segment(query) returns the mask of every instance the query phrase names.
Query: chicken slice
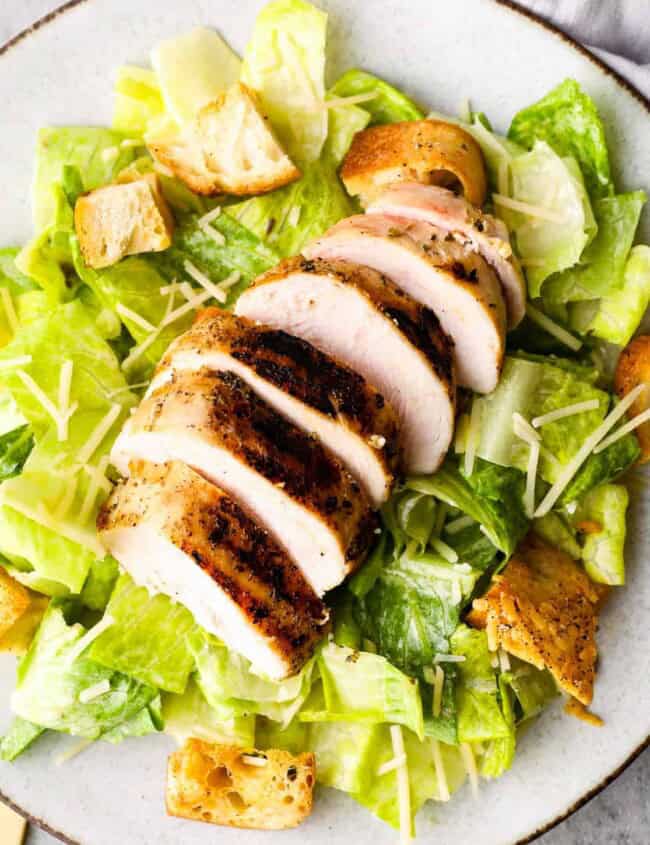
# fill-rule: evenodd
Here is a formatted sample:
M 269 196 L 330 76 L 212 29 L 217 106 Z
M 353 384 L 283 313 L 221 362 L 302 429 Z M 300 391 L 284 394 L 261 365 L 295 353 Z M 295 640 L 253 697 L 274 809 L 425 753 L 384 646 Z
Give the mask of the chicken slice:
M 356 134 L 341 168 L 341 177 L 349 194 L 358 195 L 364 208 L 388 185 L 404 181 L 415 181 L 426 184 L 441 185 L 460 189 L 470 202 L 480 206 L 484 201 L 487 187 L 484 162 L 480 147 L 472 136 L 458 125 L 430 119 L 425 119 L 372 126 Z
M 198 194 L 213 195 L 223 192 L 238 195 L 247 195 L 273 190 L 299 178 L 301 174 L 282 148 L 272 131 L 268 118 L 262 112 L 255 92 L 239 81 L 229 88 L 220 98 L 204 106 L 193 121 L 176 134 L 147 139 L 147 146 L 154 157 Z
M 545 543 L 534 535 L 530 535 L 500 574 L 494 577 L 492 586 L 485 596 L 475 600 L 467 621 L 475 627 L 486 628 L 489 643 L 496 649 L 499 645 L 506 651 L 540 669 L 549 669 L 561 689 L 587 706 L 592 701 L 597 653 L 595 641 L 598 607 L 604 593 L 567 554 Z
M 283 550 L 229 496 L 188 467 L 178 462 L 156 465 L 142 462 L 133 465 L 131 477 L 116 486 L 98 516 L 98 531 L 105 546 L 140 585 L 165 594 L 185 605 L 193 614 L 197 622 L 270 676 L 278 679 L 298 671 L 326 630 L 327 609 Z
M 449 234 L 427 223 L 375 214 L 354 216 L 340 221 L 304 251 L 307 256 L 328 259 L 341 259 L 367 265 L 384 274 L 414 299 L 432 310 L 440 321 L 442 328 L 453 339 L 458 383 L 481 393 L 491 392 L 497 385 L 503 360 L 505 339 L 505 311 L 499 284 L 493 271 L 480 255 L 463 247 Z
M 173 371 L 203 368 L 234 372 L 277 411 L 306 432 L 316 434 L 321 441 L 351 472 L 370 498 L 373 506 L 378 507 L 388 498 L 399 458 L 397 416 L 382 395 L 359 375 L 300 339 L 212 307 L 202 313 L 192 328 L 172 343 L 161 363 L 152 384 L 153 390 L 170 377 Z
M 410 182 L 406 182 L 388 187 L 367 209 L 369 214 L 388 214 L 427 222 L 454 234 L 460 242 L 479 252 L 494 269 L 502 285 L 507 307 L 509 327 L 513 328 L 519 324 L 525 314 L 526 285 L 519 263 L 512 251 L 508 231 L 503 221 L 483 212 L 465 199 L 444 188 Z
M 376 521 L 365 495 L 351 475 L 316 440 L 276 413 L 265 401 L 254 394 L 241 378 L 230 372 L 199 371 L 174 373 L 174 377 L 145 399 L 125 425 L 114 446 L 111 460 L 124 476 L 129 474 L 129 462 L 137 458 L 154 462 L 183 461 L 224 489 L 283 545 L 318 595 L 338 585 L 361 562 L 373 537 Z
M 286 261 L 262 276 L 239 299 L 236 306 L 237 313 L 295 335 L 345 363 L 378 389 L 393 406 L 401 422 L 405 470 L 416 473 L 431 473 L 439 466 L 449 447 L 453 433 L 455 406 L 455 382 L 451 344 L 432 312 L 414 302 L 387 279 L 369 268 L 345 262 L 310 260 L 298 257 Z

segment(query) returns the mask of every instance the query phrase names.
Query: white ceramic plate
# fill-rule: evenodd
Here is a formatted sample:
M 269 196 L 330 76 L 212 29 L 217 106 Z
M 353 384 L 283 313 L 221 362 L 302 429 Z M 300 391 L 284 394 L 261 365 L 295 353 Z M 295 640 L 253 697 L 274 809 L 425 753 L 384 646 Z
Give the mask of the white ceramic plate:
M 429 0 L 329 0 L 320 4 L 330 10 L 330 75 L 356 65 L 382 75 L 433 109 L 454 113 L 465 96 L 503 130 L 516 110 L 538 98 L 567 75 L 576 78 L 595 99 L 603 115 L 619 189 L 650 188 L 649 104 L 577 46 L 534 19 L 492 0 L 460 0 L 434 4 Z M 525 840 L 565 816 L 608 781 L 647 742 L 650 724 L 650 638 L 646 621 L 650 616 L 650 580 L 644 572 L 650 521 L 650 494 L 639 485 L 632 513 L 628 558 L 629 586 L 615 594 L 604 615 L 598 640 L 602 656 L 594 707 L 608 725 L 600 731 L 562 715 L 560 708 L 548 712 L 523 736 L 513 769 L 498 781 L 482 786 L 481 800 L 474 803 L 464 789 L 449 805 L 425 810 L 419 823 L 420 840 L 501 845 Z M 153 43 L 200 23 L 217 27 L 238 51 L 243 48 L 262 0 L 73 0 L 67 7 L 13 42 L 0 53 L 0 101 L 3 110 L 0 137 L 0 245 L 23 242 L 30 234 L 29 193 L 35 132 L 44 124 L 108 124 L 110 119 L 113 70 L 121 63 L 144 61 Z M 162 737 L 134 741 L 115 747 L 98 744 L 62 767 L 55 767 L 51 753 L 70 740 L 46 738 L 13 765 L 0 765 L 0 792 L 17 807 L 66 839 L 89 845 L 200 845 L 218 840 L 225 845 L 260 843 L 260 833 L 222 829 L 166 818 L 163 801 L 165 762 L 171 743 Z M 300 830 L 263 836 L 268 845 L 324 845 L 354 838 L 356 845 L 394 843 L 396 834 L 341 794 L 322 789 L 312 816 Z M 0 660 L 0 729 L 9 721 L 8 699 L 15 678 L 13 661 Z M 645 215 L 641 239 L 650 241 L 650 219 Z

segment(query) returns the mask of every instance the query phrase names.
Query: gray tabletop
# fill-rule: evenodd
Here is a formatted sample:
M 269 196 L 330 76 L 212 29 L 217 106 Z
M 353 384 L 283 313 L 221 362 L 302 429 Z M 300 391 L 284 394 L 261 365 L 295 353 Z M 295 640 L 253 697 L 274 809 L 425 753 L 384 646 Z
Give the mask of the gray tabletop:
M 645 845 L 650 839 L 650 749 L 645 752 L 611 785 L 566 821 L 538 840 L 539 845 Z M 559 19 L 573 30 L 573 34 L 579 37 L 580 16 L 573 13 L 581 6 L 586 19 L 601 18 L 602 28 L 590 41 L 604 47 L 624 52 L 629 39 L 634 32 L 634 42 L 627 54 L 641 62 L 650 62 L 650 38 L 647 0 L 572 0 L 569 4 L 551 0 L 521 2 L 550 16 L 559 14 L 561 6 L 572 11 Z M 54 0 L 5 0 L 0 9 L 0 43 L 61 3 Z M 31 827 L 26 838 L 27 845 L 55 845 L 55 841 L 47 834 Z M 646 37 L 640 42 L 638 28 L 633 27 L 634 17 L 638 10 L 638 23 L 645 26 Z M 605 19 L 611 14 L 611 25 Z

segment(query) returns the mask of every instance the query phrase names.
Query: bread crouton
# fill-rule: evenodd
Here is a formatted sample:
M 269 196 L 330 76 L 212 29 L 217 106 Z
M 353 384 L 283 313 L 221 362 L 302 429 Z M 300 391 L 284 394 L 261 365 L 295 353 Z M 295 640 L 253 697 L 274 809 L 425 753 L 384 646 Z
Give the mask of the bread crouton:
M 27 610 L 30 603 L 30 594 L 29 590 L 9 575 L 4 568 L 0 567 L 0 637 L 7 633 Z
M 286 154 L 274 135 L 267 117 L 262 114 L 255 92 L 242 83 L 236 83 L 216 100 L 204 106 L 193 121 L 179 133 L 164 138 L 148 139 L 147 144 L 153 156 L 197 193 L 208 196 L 223 193 L 246 195 L 267 192 L 287 184 L 300 177 L 300 172 Z
M 134 179 L 102 187 L 80 197 L 76 202 L 74 216 L 76 229 L 82 254 L 86 264 L 98 270 L 116 263 L 127 255 L 165 250 L 170 246 L 173 232 L 173 217 L 161 190 L 157 175 L 150 173 Z
M 9 653 L 20 656 L 27 652 L 49 603 L 49 597 L 30 592 L 30 600 L 27 608 L 16 621 L 4 634 L 0 635 L 0 653 Z
M 181 749 L 169 757 L 166 800 L 168 814 L 230 827 L 276 830 L 294 827 L 301 823 L 311 812 L 315 779 L 315 756 L 309 752 L 295 756 L 283 750 L 247 751 L 237 747 L 213 744 L 190 738 Z
M 521 545 L 502 572 L 494 577 L 491 588 L 483 597 L 475 600 L 466 621 L 474 627 L 486 629 L 489 643 L 541 669 L 549 669 L 561 689 L 587 706 L 592 701 L 597 653 L 595 641 L 598 608 L 602 598 L 602 591 L 568 555 L 531 534 Z
M 615 375 L 614 386 L 617 393 L 621 399 L 642 382 L 647 385 L 629 409 L 627 417 L 631 418 L 650 408 L 650 335 L 641 335 L 632 340 L 624 349 L 620 356 Z M 634 430 L 641 448 L 641 454 L 638 463 L 644 463 L 650 461 L 650 421 L 646 421 Z
M 356 134 L 342 165 L 340 175 L 349 193 L 358 196 L 362 205 L 366 208 L 391 182 L 406 181 L 437 185 L 454 189 L 460 187 L 468 201 L 477 206 L 483 205 L 486 193 L 486 174 L 481 150 L 472 136 L 458 125 L 427 119 L 373 126 Z

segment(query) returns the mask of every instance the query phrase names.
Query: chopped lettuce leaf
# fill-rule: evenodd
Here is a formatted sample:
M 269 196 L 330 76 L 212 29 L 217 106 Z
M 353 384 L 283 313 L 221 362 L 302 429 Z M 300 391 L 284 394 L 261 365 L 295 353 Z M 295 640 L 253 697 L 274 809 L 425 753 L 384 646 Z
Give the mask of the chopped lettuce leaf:
M 639 457 L 641 452 L 638 441 L 633 432 L 612 443 L 600 452 L 592 453 L 565 489 L 560 499 L 561 505 L 579 500 L 588 492 L 599 485 L 608 483 L 614 480 L 634 464 Z
M 315 658 L 308 661 L 299 673 L 280 682 L 255 674 L 254 669 L 246 658 L 229 649 L 215 637 L 200 629 L 195 629 L 188 637 L 188 644 L 196 664 L 198 684 L 208 702 L 223 719 L 250 714 L 259 714 L 287 726 L 298 712 L 309 694 L 314 676 Z
M 474 523 L 452 534 L 444 533 L 444 541 L 457 553 L 459 560 L 467 562 L 475 570 L 485 572 L 493 566 L 498 550 L 480 529 L 480 524 Z
M 621 346 L 626 346 L 636 331 L 650 304 L 650 246 L 639 245 L 632 249 L 625 267 L 621 289 L 607 294 L 599 302 L 597 312 L 586 328 L 586 331 L 602 339 Z
M 92 563 L 86 580 L 80 594 L 80 601 L 84 606 L 94 610 L 104 612 L 119 576 L 119 568 L 117 562 L 114 558 L 108 556 L 102 559 L 97 559 Z
M 551 278 L 544 284 L 542 292 L 545 303 L 552 304 L 590 300 L 606 297 L 616 297 L 617 292 L 621 296 L 625 280 L 626 264 L 646 196 L 642 190 L 630 193 L 601 198 L 594 203 L 594 212 L 598 227 L 597 235 L 584 251 L 577 266 L 569 268 Z M 637 312 L 636 308 L 629 319 L 624 320 L 626 326 L 634 319 Z M 634 300 L 628 297 L 625 305 L 630 305 Z M 641 313 L 636 320 L 640 321 Z
M 31 427 L 27 423 L 0 436 L 0 481 L 19 475 L 34 445 L 34 439 Z
M 112 617 L 114 624 L 101 634 L 92 645 L 89 654 L 91 658 L 104 666 L 129 674 L 143 683 L 150 684 L 170 692 L 184 693 L 194 661 L 186 642 L 186 635 L 196 627 L 192 616 L 184 607 L 159 594 L 151 597 L 145 588 L 136 586 L 128 575 L 122 574 L 119 579 L 106 609 L 106 615 Z
M 330 599 L 333 607 L 333 639 L 336 644 L 356 650 L 360 650 L 362 637 L 360 625 L 356 617 L 356 605 L 354 596 L 347 588 L 335 592 Z
M 385 124 L 402 121 L 418 120 L 423 118 L 424 114 L 410 98 L 393 86 L 379 78 L 359 69 L 351 69 L 344 73 L 336 82 L 329 91 L 329 98 L 343 98 L 374 93 L 373 98 L 363 102 L 358 106 L 370 115 L 370 125 Z
M 359 599 L 363 599 L 366 594 L 372 589 L 384 566 L 386 558 L 386 533 L 382 533 L 379 541 L 361 568 L 347 583 L 348 588 L 351 593 Z M 396 554 L 401 554 L 401 550 Z
M 558 696 L 558 689 L 552 676 L 547 670 L 541 670 L 510 655 L 509 659 L 511 667 L 510 671 L 501 675 L 500 680 L 508 684 L 515 697 L 515 709 L 518 721 L 521 722 L 536 716 L 553 700 Z
M 159 694 L 134 715 L 110 729 L 100 735 L 99 739 L 112 744 L 120 744 L 124 739 L 141 737 L 161 731 L 163 726 L 161 696 Z
M 579 168 L 573 159 L 560 157 L 544 141 L 537 141 L 531 151 L 516 157 L 510 162 L 511 198 L 532 208 L 530 212 L 515 210 L 495 200 L 498 211 L 514 234 L 516 247 L 525 268 L 530 298 L 537 298 L 540 294 L 543 282 L 553 274 L 573 266 L 579 261 L 584 249 L 596 233 L 597 227 Z
M 542 453 L 539 464 L 539 476 L 550 483 L 554 482 L 562 467 L 570 461 L 582 445 L 586 437 L 596 429 L 609 411 L 610 396 L 582 377 L 586 372 L 584 368 L 559 366 L 560 359 L 552 358 L 529 360 L 518 357 L 506 357 L 500 383 L 492 394 L 478 400 L 483 407 L 481 438 L 477 452 L 480 457 L 495 464 L 515 467 L 526 472 L 529 450 L 528 444 L 516 435 L 513 428 L 513 415 L 516 411 L 529 421 L 550 412 L 583 401 L 597 399 L 600 405 L 597 409 L 576 414 L 544 425 L 537 430 L 543 446 L 554 459 Z
M 10 312 L 13 307 L 18 323 L 22 323 L 21 303 L 25 295 L 33 291 L 35 287 L 34 282 L 19 270 L 15 262 L 20 250 L 11 248 L 0 249 L 0 288 L 4 288 L 3 297 L 0 301 L 0 347 L 9 342 L 14 334 L 15 328 L 13 316 Z M 10 302 L 4 301 L 8 295 Z
M 280 723 L 259 715 L 256 719 L 255 736 L 255 747 L 263 750 L 273 748 L 283 749 L 295 754 L 300 754 L 310 747 L 309 737 L 310 725 L 300 722 L 298 718 L 294 718 L 292 722 L 285 727 Z
M 323 152 L 322 157 L 328 159 L 337 165 L 342 162 L 348 151 L 356 133 L 365 129 L 370 120 L 369 112 L 354 104 L 343 104 L 339 106 L 333 106 L 329 108 L 329 124 L 328 133 Z
M 12 721 L 7 732 L 0 740 L 0 760 L 10 762 L 14 760 L 30 747 L 34 741 L 40 737 L 46 730 L 42 727 L 19 717 L 15 717 Z
M 325 92 L 324 79 L 327 15 L 304 0 L 274 0 L 263 7 L 258 15 L 252 35 L 245 52 L 241 75 L 241 79 L 259 94 L 264 111 L 288 154 L 300 167 L 318 159 L 327 134 L 328 118 L 326 109 L 322 108 Z
M 590 525 L 584 536 L 582 559 L 588 575 L 596 582 L 612 585 L 621 585 L 625 583 L 624 547 L 626 534 L 626 514 L 629 498 L 626 488 L 620 485 L 606 484 L 593 489 L 578 503 L 578 507 L 572 518 L 574 526 L 579 530 L 582 524 Z
M 602 123 L 594 102 L 581 88 L 575 80 L 566 79 L 538 102 L 522 110 L 513 118 L 508 134 L 508 138 L 529 149 L 539 140 L 545 140 L 560 156 L 571 156 L 578 162 L 590 194 L 594 198 L 611 195 L 612 187 L 608 152 Z
M 208 742 L 240 746 L 250 748 L 255 747 L 255 715 L 241 715 L 225 720 L 221 719 L 213 708 L 209 705 L 195 680 L 191 678 L 184 693 L 180 694 L 164 693 L 162 712 L 166 733 L 173 737 L 181 746 L 189 738 L 198 738 Z
M 575 560 L 580 560 L 582 552 L 581 547 L 576 539 L 574 530 L 565 514 L 552 511 L 544 516 L 533 521 L 533 530 L 544 540 L 568 554 Z
M 299 717 L 304 721 L 347 721 L 373 724 L 385 722 L 400 724 L 411 729 L 421 738 L 424 734 L 422 706 L 416 679 L 406 676 L 383 657 L 377 654 L 356 651 L 329 643 L 322 650 L 317 660 L 323 684 L 324 711 L 302 710 Z
M 144 136 L 153 121 L 160 119 L 164 113 L 165 107 L 156 75 L 153 71 L 135 66 L 128 65 L 118 68 L 114 90 L 114 105 L 112 129 L 134 136 Z
M 350 793 L 367 793 L 377 773 L 372 769 L 376 764 L 376 750 L 384 727 L 377 724 L 366 724 L 355 722 L 320 722 L 309 725 L 308 748 L 316 754 L 317 776 L 319 784 Z
M 227 88 L 239 78 L 241 67 L 241 60 L 215 31 L 200 26 L 185 34 L 160 42 L 152 52 L 151 59 L 164 103 L 172 118 L 181 126 L 191 121 L 202 107 L 214 100 Z M 155 101 L 149 87 L 146 100 L 148 112 Z
M 157 689 L 139 683 L 132 678 L 104 667 L 83 654 L 76 656 L 75 648 L 87 631 L 81 623 L 68 624 L 65 613 L 71 614 L 70 606 L 52 602 L 44 617 L 38 632 L 27 654 L 19 665 L 16 686 L 11 699 L 12 709 L 18 716 L 47 728 L 91 739 L 95 739 L 130 719 L 156 697 Z M 80 701 L 80 694 L 93 688 L 103 681 L 109 681 L 110 689 L 86 702 Z
M 498 681 L 498 694 L 502 716 L 508 728 L 508 732 L 506 736 L 494 738 L 488 741 L 480 765 L 480 774 L 486 778 L 494 778 L 499 777 L 510 768 L 514 759 L 516 747 L 515 718 L 511 690 L 505 679 L 500 675 Z

